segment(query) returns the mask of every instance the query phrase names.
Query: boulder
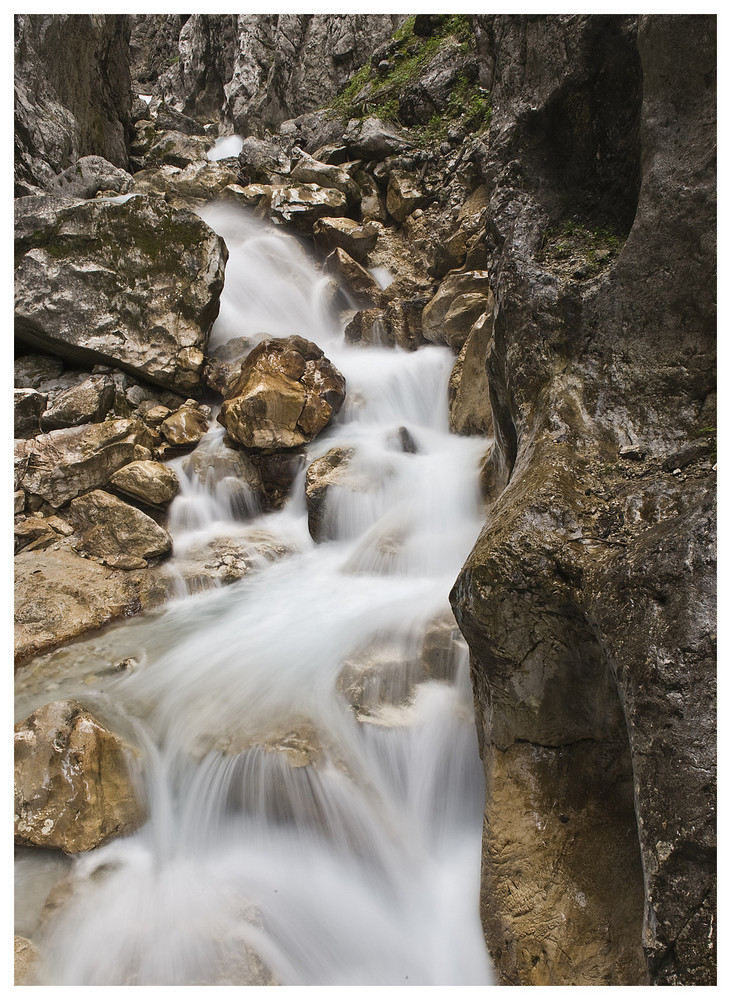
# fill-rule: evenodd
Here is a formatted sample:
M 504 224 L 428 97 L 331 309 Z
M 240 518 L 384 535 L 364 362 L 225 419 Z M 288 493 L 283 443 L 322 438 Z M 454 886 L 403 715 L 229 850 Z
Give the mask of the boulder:
M 114 488 L 135 500 L 151 506 L 163 506 L 169 504 L 179 490 L 179 481 L 174 471 L 168 466 L 156 461 L 144 460 L 131 463 L 123 467 L 111 476 L 110 483 Z
M 422 316 L 422 332 L 425 339 L 436 344 L 448 344 L 457 354 L 463 345 L 471 326 L 477 318 L 476 312 L 481 304 L 475 299 L 461 300 L 466 308 L 466 319 L 460 324 L 461 304 L 456 305 L 453 313 L 451 330 L 452 342 L 448 341 L 445 321 L 449 310 L 460 296 L 478 294 L 486 297 L 481 312 L 491 308 L 491 298 L 487 271 L 469 271 L 467 272 L 452 272 L 442 281 L 436 293 L 424 308 Z M 471 322 L 465 325 L 471 317 Z
M 172 585 L 176 589 L 181 579 L 188 592 L 194 593 L 214 587 L 228 585 L 277 560 L 292 554 L 292 550 L 274 535 L 264 531 L 251 529 L 243 533 L 217 537 L 188 546 L 176 558 L 174 562 L 167 564 L 166 573 Z
M 146 566 L 146 560 L 166 554 L 172 548 L 172 541 L 167 531 L 145 513 L 102 490 L 94 490 L 72 500 L 69 509 L 69 515 L 79 534 L 78 548 L 90 555 L 99 557 L 110 565 L 121 565 L 120 558 L 124 561 L 124 568 L 140 568 Z
M 381 290 L 379 285 L 372 275 L 340 247 L 336 247 L 326 259 L 324 263 L 325 270 L 336 278 L 343 292 L 348 306 L 361 308 L 371 308 L 381 299 Z
M 87 155 L 79 158 L 72 166 L 68 167 L 55 178 L 51 192 L 75 199 L 90 199 L 96 197 L 100 192 L 124 195 L 132 185 L 132 175 L 98 155 Z
M 172 165 L 143 169 L 134 174 L 132 191 L 143 195 L 154 194 L 163 195 L 172 206 L 183 208 L 189 204 L 213 200 L 221 196 L 226 189 L 237 183 L 238 175 L 223 163 L 206 161 L 195 161 L 184 167 Z
M 326 255 L 338 248 L 342 249 L 361 265 L 367 266 L 368 256 L 375 247 L 378 238 L 379 228 L 374 222 L 358 223 L 346 217 L 341 218 L 325 218 L 315 221 L 313 228 L 313 236 L 316 247 Z
M 15 727 L 15 839 L 18 844 L 60 849 L 69 854 L 89 850 L 114 838 L 131 833 L 145 821 L 145 811 L 132 778 L 130 754 L 123 744 L 76 701 L 58 701 L 39 708 Z
M 347 199 L 343 193 L 333 188 L 324 188 L 312 183 L 304 183 L 297 186 L 272 187 L 267 193 L 266 205 L 268 213 L 273 221 L 293 226 L 297 231 L 310 235 L 314 224 L 318 219 L 328 216 L 344 216 L 347 208 Z
M 44 381 L 58 377 L 63 371 L 63 364 L 59 359 L 46 355 L 19 355 L 14 360 L 14 384 L 16 388 L 32 388 L 39 389 Z
M 281 142 L 277 142 L 272 139 L 265 139 L 249 136 L 243 140 L 242 148 L 238 155 L 238 161 L 241 179 L 245 184 L 258 182 L 265 184 L 280 182 L 291 170 L 291 157 L 286 151 Z
M 186 447 L 196 444 L 208 430 L 208 415 L 196 406 L 186 404 L 163 419 L 159 426 L 162 434 L 169 443 L 174 446 Z
M 15 331 L 20 342 L 84 363 L 108 362 L 160 385 L 188 392 L 198 388 L 208 333 L 217 313 L 227 253 L 223 241 L 192 212 L 172 210 L 162 198 L 136 196 L 122 204 L 102 200 L 61 204 L 48 199 L 17 199 L 16 214 Z
M 207 153 L 210 146 L 210 140 L 202 137 L 189 135 L 176 131 L 168 131 L 156 132 L 144 158 L 145 168 L 151 168 L 169 166 L 184 169 L 200 161 L 207 163 Z
M 347 145 L 351 159 L 374 160 L 383 160 L 392 155 L 404 152 L 413 148 L 413 144 L 406 134 L 400 132 L 395 128 L 372 116 L 368 116 L 362 120 L 354 119 L 349 122 L 343 134 L 343 142 Z
M 423 191 L 417 185 L 416 176 L 402 171 L 392 170 L 389 177 L 386 200 L 386 206 L 389 213 L 397 222 L 402 223 L 418 208 L 424 204 L 425 198 Z
M 90 376 L 82 382 L 54 396 L 52 401 L 40 417 L 40 427 L 45 432 L 60 428 L 77 426 L 83 424 L 101 422 L 107 415 L 115 402 L 115 384 L 109 375 L 99 374 Z
M 147 427 L 139 420 L 119 419 L 105 422 L 55 430 L 26 441 L 16 442 L 16 459 L 19 476 L 19 484 L 27 493 L 38 496 L 57 509 L 80 494 L 105 485 L 113 473 L 133 460 L 149 458 L 154 441 Z
M 346 169 L 341 166 L 323 163 L 317 160 L 302 150 L 295 148 L 293 153 L 297 158 L 291 171 L 291 181 L 300 184 L 314 184 L 324 188 L 339 190 L 344 194 L 350 207 L 356 206 L 360 199 L 360 190 Z
M 266 453 L 301 447 L 324 428 L 340 407 L 345 397 L 345 380 L 316 344 L 298 337 L 264 340 L 249 354 L 242 365 L 240 376 L 227 395 L 218 417 L 232 439 L 245 447 Z
M 148 570 L 128 571 L 116 570 L 80 556 L 66 546 L 38 552 L 20 552 L 15 558 L 15 656 L 17 665 L 32 656 L 79 637 L 112 621 L 155 606 L 168 596 L 159 580 Z

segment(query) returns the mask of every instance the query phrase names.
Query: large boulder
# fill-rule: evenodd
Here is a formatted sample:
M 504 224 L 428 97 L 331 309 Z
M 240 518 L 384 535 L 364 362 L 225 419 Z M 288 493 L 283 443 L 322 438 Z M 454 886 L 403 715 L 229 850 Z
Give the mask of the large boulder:
M 422 332 L 425 339 L 436 344 L 447 344 L 457 353 L 461 350 L 473 324 L 482 313 L 492 309 L 493 300 L 489 285 L 489 279 L 486 271 L 467 271 L 465 272 L 452 272 L 445 277 L 434 296 L 425 307 L 422 316 Z
M 111 476 L 110 483 L 115 489 L 137 501 L 154 506 L 163 506 L 170 503 L 179 490 L 179 480 L 174 471 L 168 466 L 160 462 L 148 460 L 142 460 L 125 465 Z
M 209 331 L 217 315 L 227 253 L 224 242 L 190 211 L 173 211 L 161 197 L 133 197 L 123 203 L 101 200 L 65 204 L 35 197 L 16 200 L 15 328 L 17 338 L 28 346 L 88 364 L 108 362 L 163 386 L 189 392 L 198 388 Z
M 327 217 L 314 222 L 313 235 L 316 247 L 326 255 L 338 248 L 342 249 L 361 265 L 366 266 L 369 254 L 375 248 L 379 232 L 379 226 L 373 222 L 358 223 L 346 217 L 339 218 Z
M 83 424 L 103 421 L 114 404 L 116 391 L 114 382 L 110 376 L 105 374 L 96 374 L 54 396 L 51 404 L 45 409 L 40 418 L 40 428 L 45 432 L 65 427 L 71 427 Z
M 145 810 L 134 783 L 129 752 L 113 734 L 106 729 L 76 701 L 58 701 L 38 709 L 15 727 L 15 839 L 18 844 L 60 849 L 69 854 L 89 850 L 111 839 L 133 832 L 145 820 Z
M 232 439 L 245 447 L 266 453 L 301 447 L 324 428 L 340 407 L 345 397 L 345 379 L 315 344 L 300 337 L 264 340 L 248 356 L 242 365 L 240 376 L 227 395 L 218 417 Z

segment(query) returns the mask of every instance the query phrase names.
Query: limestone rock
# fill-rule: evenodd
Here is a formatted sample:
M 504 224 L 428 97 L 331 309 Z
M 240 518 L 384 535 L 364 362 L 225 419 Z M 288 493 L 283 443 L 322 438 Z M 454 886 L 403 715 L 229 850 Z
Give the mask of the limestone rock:
M 441 283 L 436 293 L 424 309 L 422 317 L 422 332 L 425 340 L 438 344 L 448 344 L 457 353 L 463 346 L 470 328 L 480 313 L 491 308 L 490 291 L 487 272 L 483 271 L 452 272 Z M 448 334 L 445 323 L 449 310 L 454 306 L 452 325 Z M 484 304 L 472 298 L 466 300 L 460 297 L 476 294 L 484 295 Z M 462 306 L 466 307 L 466 315 L 462 323 L 459 318 L 462 312 Z
M 333 188 L 324 188 L 312 183 L 304 183 L 297 186 L 273 187 L 268 195 L 268 212 L 273 221 L 289 224 L 302 233 L 311 234 L 313 225 L 318 219 L 328 216 L 345 216 L 347 205 L 346 195 Z
M 416 178 L 409 174 L 395 170 L 390 173 L 389 178 L 386 201 L 386 207 L 391 216 L 398 222 L 403 223 L 407 217 L 424 203 L 424 193 L 416 186 Z
M 350 176 L 347 170 L 340 166 L 320 162 L 302 150 L 295 149 L 294 154 L 298 157 L 291 171 L 291 180 L 299 184 L 314 184 L 324 188 L 338 190 L 345 195 L 349 206 L 354 206 L 360 201 L 360 193 L 357 185 Z
M 58 376 L 63 372 L 63 364 L 59 359 L 46 355 L 19 355 L 14 360 L 14 384 L 16 388 L 30 388 L 39 389 L 42 383 Z
M 237 174 L 224 164 L 218 162 L 196 161 L 183 167 L 176 165 L 165 165 L 155 168 L 148 168 L 138 171 L 134 176 L 132 189 L 135 193 L 164 195 L 171 205 L 182 208 L 193 203 L 210 201 L 220 197 L 226 189 L 237 182 Z
M 345 294 L 349 305 L 355 305 L 361 308 L 372 308 L 380 298 L 380 287 L 372 275 L 340 247 L 336 247 L 326 259 L 324 265 L 326 271 L 336 277 Z
M 316 542 L 322 542 L 333 537 L 327 518 L 327 497 L 331 489 L 347 479 L 348 464 L 354 453 L 352 448 L 337 447 L 329 450 L 325 455 L 311 463 L 307 470 L 305 484 L 305 492 L 307 507 L 309 533 Z
M 40 429 L 40 419 L 45 409 L 47 402 L 47 395 L 30 388 L 14 389 L 14 438 L 27 438 L 38 434 Z
M 60 205 L 44 199 L 18 199 L 16 222 L 16 335 L 20 341 L 64 357 L 95 363 L 106 361 L 159 384 L 187 392 L 198 387 L 208 333 L 217 314 L 226 256 L 225 244 L 198 217 L 187 211 L 172 211 L 161 197 L 134 197 L 122 204 L 99 200 Z
M 348 148 L 350 155 L 353 159 L 374 160 L 383 160 L 392 155 L 406 151 L 412 147 L 412 143 L 406 135 L 376 118 L 371 116 L 360 120 L 354 119 L 350 121 L 343 135 L 343 141 Z
M 76 638 L 109 622 L 155 606 L 167 597 L 165 589 L 148 570 L 130 571 L 115 570 L 80 556 L 66 547 L 38 552 L 20 552 L 15 558 L 15 649 L 16 663 L 22 662 L 29 657 Z
M 164 419 L 160 424 L 160 431 L 171 445 L 178 446 L 189 446 L 197 443 L 208 430 L 208 416 L 195 406 L 184 405 Z
M 488 312 L 482 315 L 473 326 L 453 367 L 448 387 L 450 431 L 460 434 L 482 434 L 488 437 L 492 435 L 492 412 L 489 393 L 489 384 L 485 366 L 485 360 L 492 331 L 492 314 Z
M 144 566 L 147 559 L 166 554 L 172 546 L 172 542 L 166 530 L 145 513 L 102 490 L 94 490 L 71 501 L 69 514 L 80 535 L 80 546 L 85 552 L 112 562 L 119 556 L 139 560 L 139 566 Z
M 369 254 L 375 247 L 378 238 L 379 228 L 375 223 L 371 222 L 360 224 L 344 216 L 343 218 L 324 218 L 316 221 L 313 227 L 313 235 L 316 247 L 327 255 L 335 249 L 340 248 L 347 253 L 361 265 L 366 266 Z
M 298 337 L 264 340 L 248 356 L 242 366 L 240 376 L 225 399 L 218 418 L 233 440 L 246 447 L 267 453 L 301 446 L 313 438 L 340 408 L 345 396 L 345 380 L 317 345 Z
M 117 167 L 101 156 L 90 155 L 81 157 L 73 164 L 56 177 L 51 191 L 71 198 L 86 199 L 95 198 L 99 192 L 125 194 L 132 186 L 132 176 L 127 171 Z
M 56 175 L 88 153 L 98 155 L 126 170 L 128 155 L 126 135 L 131 105 L 128 48 L 130 26 L 125 15 L 16 14 L 15 19 L 15 173 L 16 195 L 23 195 L 54 187 Z
M 113 838 L 133 832 L 144 821 L 145 813 L 131 778 L 127 752 L 121 743 L 76 701 L 62 701 L 49 704 L 37 710 L 15 727 L 15 836 L 18 843 L 48 848 L 59 848 L 70 854 L 88 850 Z
M 189 135 L 176 131 L 155 132 L 154 139 L 145 156 L 145 167 L 150 168 L 168 166 L 184 169 L 199 161 L 206 161 L 207 152 L 210 145 L 210 140 L 197 136 Z
M 271 139 L 264 139 L 253 136 L 247 136 L 243 141 L 242 148 L 238 155 L 238 161 L 241 179 L 245 183 L 256 183 L 271 184 L 276 182 L 290 173 L 291 165 L 291 157 L 286 151 L 282 144 Z
M 121 492 L 135 500 L 154 506 L 162 506 L 168 504 L 179 491 L 179 481 L 174 471 L 168 466 L 162 463 L 148 460 L 133 462 L 123 467 L 111 476 L 110 484 Z
M 121 419 L 55 430 L 26 441 L 16 442 L 16 455 L 20 477 L 19 482 L 28 493 L 41 497 L 52 506 L 58 508 L 80 494 L 105 485 L 113 473 L 131 461 L 150 457 L 149 449 L 155 445 L 149 431 L 141 421 Z
M 115 397 L 115 385 L 110 376 L 102 375 L 90 375 L 86 380 L 55 396 L 50 404 L 40 418 L 41 429 L 45 432 L 64 427 L 72 427 L 83 424 L 103 421 L 114 403 Z

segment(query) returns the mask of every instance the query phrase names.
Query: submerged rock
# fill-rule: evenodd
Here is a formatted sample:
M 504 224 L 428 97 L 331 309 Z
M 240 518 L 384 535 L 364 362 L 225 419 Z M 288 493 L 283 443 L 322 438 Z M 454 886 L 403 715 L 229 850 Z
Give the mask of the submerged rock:
M 76 701 L 60 701 L 41 707 L 15 727 L 15 838 L 17 843 L 47 848 L 58 848 L 70 854 L 89 850 L 113 838 L 134 832 L 145 820 L 145 811 L 131 776 L 129 751 Z

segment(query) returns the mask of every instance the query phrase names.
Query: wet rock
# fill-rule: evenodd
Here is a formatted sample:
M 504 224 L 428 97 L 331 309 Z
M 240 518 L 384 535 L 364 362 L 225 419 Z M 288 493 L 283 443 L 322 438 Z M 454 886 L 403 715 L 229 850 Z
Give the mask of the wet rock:
M 485 366 L 489 342 L 492 335 L 492 312 L 485 312 L 474 324 L 455 363 L 449 380 L 448 393 L 450 431 L 460 434 L 481 434 L 490 437 L 493 430 L 488 378 Z
M 193 405 L 184 405 L 164 419 L 160 424 L 160 430 L 164 437 L 171 445 L 183 447 L 196 444 L 208 430 L 208 415 Z
M 440 285 L 436 293 L 424 309 L 422 317 L 422 332 L 425 340 L 438 344 L 447 344 L 457 352 L 461 349 L 472 324 L 481 312 L 491 308 L 490 292 L 487 271 L 474 271 L 449 274 Z M 450 309 L 454 306 L 449 340 L 445 322 Z M 479 300 L 461 298 L 475 293 L 484 296 L 485 301 L 481 310 Z M 460 323 L 460 318 L 463 305 L 466 310 L 466 318 Z
M 134 462 L 123 467 L 110 477 L 110 483 L 114 488 L 135 500 L 154 506 L 163 506 L 168 504 L 179 491 L 179 482 L 174 470 L 162 463 L 148 460 Z
M 132 176 L 125 170 L 121 169 L 100 156 L 91 155 L 80 158 L 71 166 L 59 174 L 55 180 L 51 191 L 70 198 L 89 199 L 96 197 L 100 192 L 119 194 L 125 194 L 132 186 Z
M 292 554 L 292 549 L 274 535 L 264 531 L 251 529 L 242 534 L 231 534 L 224 537 L 217 537 L 189 546 L 176 558 L 174 563 L 167 566 L 166 573 L 174 588 L 181 580 L 189 592 L 198 592 L 214 586 L 228 585 L 262 568 L 272 562 Z
M 45 432 L 64 427 L 73 427 L 78 425 L 103 421 L 114 404 L 115 396 L 115 386 L 113 380 L 108 375 L 91 375 L 80 384 L 74 386 L 54 396 L 52 401 L 40 418 L 41 429 Z
M 344 292 L 349 305 L 355 305 L 361 308 L 371 308 L 379 301 L 381 289 L 378 283 L 370 273 L 338 246 L 326 259 L 324 263 L 325 270 L 336 278 Z
M 305 492 L 307 507 L 309 533 L 316 542 L 326 541 L 333 537 L 332 530 L 327 518 L 327 498 L 332 488 L 347 481 L 348 465 L 354 453 L 352 448 L 336 447 L 328 451 L 325 455 L 311 463 L 307 470 L 305 484 Z
M 394 334 L 388 313 L 383 309 L 371 308 L 359 310 L 345 327 L 344 338 L 348 343 L 356 343 L 369 344 L 377 346 L 394 345 Z
M 71 501 L 69 515 L 79 534 L 79 547 L 88 554 L 112 561 L 112 566 L 117 557 L 124 556 L 137 561 L 140 567 L 146 565 L 145 560 L 163 555 L 171 549 L 172 541 L 166 530 L 145 513 L 102 490 L 94 490 Z
M 217 314 L 226 256 L 225 244 L 196 216 L 187 211 L 173 211 L 160 197 L 135 197 L 123 204 L 100 201 L 78 202 L 62 207 L 43 199 L 21 199 L 16 228 L 16 335 L 20 341 L 74 360 L 111 363 L 164 386 L 187 391 L 198 387 L 208 332 Z
M 47 402 L 47 395 L 30 388 L 14 389 L 14 438 L 27 438 L 38 434 L 40 430 L 40 418 L 45 409 Z
M 225 190 L 237 182 L 237 173 L 220 162 L 196 161 L 184 167 L 168 165 L 140 170 L 134 175 L 133 192 L 141 194 L 162 194 L 173 207 L 182 208 L 193 203 L 206 202 L 220 197 Z
M 361 265 L 367 266 L 368 256 L 375 247 L 378 238 L 379 228 L 374 222 L 360 224 L 344 216 L 343 218 L 324 218 L 316 221 L 313 227 L 313 235 L 316 247 L 326 255 L 338 248 L 342 249 Z
M 226 398 L 218 417 L 232 439 L 245 447 L 268 453 L 304 445 L 323 429 L 342 404 L 345 396 L 345 380 L 316 345 L 299 337 L 264 340 L 248 356 L 242 365 L 240 376 Z
M 38 552 L 20 552 L 15 558 L 15 649 L 16 663 L 21 663 L 29 657 L 76 638 L 109 622 L 154 606 L 167 598 L 165 589 L 149 570 L 129 571 L 115 570 L 80 556 L 66 547 Z
M 145 820 L 145 812 L 131 776 L 129 753 L 115 736 L 107 730 L 76 701 L 53 702 L 38 709 L 15 727 L 15 838 L 18 843 L 47 848 L 59 848 L 70 854 L 88 850 L 116 837 L 131 833 Z
M 29 440 L 17 442 L 16 451 L 20 483 L 27 493 L 37 495 L 57 509 L 81 493 L 105 485 L 113 473 L 131 461 L 150 457 L 150 448 L 155 445 L 149 431 L 141 421 L 124 419 L 52 431 Z

